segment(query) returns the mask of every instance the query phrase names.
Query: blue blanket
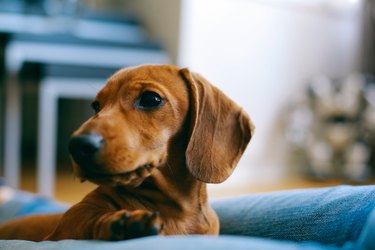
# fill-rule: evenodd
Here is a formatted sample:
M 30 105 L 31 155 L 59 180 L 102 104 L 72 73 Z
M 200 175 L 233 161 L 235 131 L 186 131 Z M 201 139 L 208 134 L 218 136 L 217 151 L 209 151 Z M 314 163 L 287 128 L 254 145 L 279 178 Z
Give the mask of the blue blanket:
M 38 243 L 14 240 L 10 241 L 0 241 L 0 249 L 131 249 L 216 249 L 234 250 L 239 249 L 278 249 L 282 250 L 299 249 L 375 249 L 375 186 L 341 186 L 332 188 L 307 189 L 252 195 L 247 195 L 223 199 L 213 200 L 211 204 L 219 215 L 221 226 L 221 235 L 216 237 L 191 235 L 192 236 L 157 236 L 117 242 L 70 240 L 55 242 L 44 242 Z M 16 217 L 30 214 L 63 211 L 67 209 L 66 205 L 26 193 L 16 192 L 14 197 L 0 207 L 0 222 Z

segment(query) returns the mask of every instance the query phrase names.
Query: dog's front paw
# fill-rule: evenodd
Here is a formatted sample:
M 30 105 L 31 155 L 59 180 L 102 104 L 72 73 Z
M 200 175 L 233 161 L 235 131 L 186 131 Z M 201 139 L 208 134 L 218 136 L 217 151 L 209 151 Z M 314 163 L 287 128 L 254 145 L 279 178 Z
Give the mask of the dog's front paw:
M 109 240 L 120 240 L 129 239 L 147 236 L 156 235 L 160 233 L 163 227 L 158 212 L 151 212 L 143 210 L 137 210 L 129 212 L 129 211 L 122 210 L 115 213 L 107 220 L 109 232 Z

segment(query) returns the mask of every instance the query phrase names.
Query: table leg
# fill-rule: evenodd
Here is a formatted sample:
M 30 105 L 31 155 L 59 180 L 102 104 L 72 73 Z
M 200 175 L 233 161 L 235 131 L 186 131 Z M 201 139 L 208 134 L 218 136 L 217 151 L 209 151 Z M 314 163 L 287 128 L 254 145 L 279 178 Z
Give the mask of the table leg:
M 57 133 L 56 135 L 57 127 L 57 121 L 58 117 L 57 115 L 58 95 L 55 90 L 54 84 L 50 84 L 42 82 L 40 86 L 39 103 L 38 142 L 38 150 L 37 173 L 37 189 L 38 193 L 44 196 L 51 197 L 54 195 L 56 172 L 56 155 Z
M 20 152 L 21 136 L 21 97 L 20 88 L 18 80 L 16 76 L 11 73 L 6 80 L 5 89 L 5 95 L 6 103 L 5 101 L 4 130 L 5 128 L 4 134 L 5 138 L 4 143 L 4 176 L 6 181 L 8 185 L 15 188 L 19 188 L 20 182 L 20 176 L 21 172 L 20 165 L 21 156 Z

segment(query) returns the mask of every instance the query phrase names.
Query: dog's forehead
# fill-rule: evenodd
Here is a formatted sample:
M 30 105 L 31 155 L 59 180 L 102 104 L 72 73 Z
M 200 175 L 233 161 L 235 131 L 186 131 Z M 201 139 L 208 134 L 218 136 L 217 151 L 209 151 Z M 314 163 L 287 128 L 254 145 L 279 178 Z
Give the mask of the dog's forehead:
M 109 97 L 117 94 L 120 89 L 123 91 L 127 91 L 129 87 L 136 86 L 133 84 L 144 83 L 156 83 L 160 86 L 163 86 L 168 89 L 172 92 L 182 93 L 182 95 L 185 91 L 180 89 L 185 87 L 184 81 L 180 75 L 180 70 L 178 67 L 171 65 L 142 65 L 140 66 L 123 68 L 110 77 L 105 87 L 97 94 L 97 98 L 111 98 Z
M 178 76 L 179 69 L 177 67 L 170 65 L 143 65 L 141 66 L 124 68 L 115 73 L 110 79 L 110 81 L 114 81 L 119 83 L 121 85 L 132 82 L 137 81 L 156 81 L 161 83 L 170 81 L 174 78 Z

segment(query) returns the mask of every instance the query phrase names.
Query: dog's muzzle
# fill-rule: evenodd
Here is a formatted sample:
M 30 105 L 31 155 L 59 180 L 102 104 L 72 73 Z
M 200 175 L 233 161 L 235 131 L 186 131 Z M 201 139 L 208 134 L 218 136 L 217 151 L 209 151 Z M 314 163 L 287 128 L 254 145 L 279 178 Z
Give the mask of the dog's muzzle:
M 96 133 L 88 133 L 72 137 L 69 143 L 69 151 L 74 161 L 79 165 L 83 167 L 90 165 L 96 165 L 96 157 L 98 153 L 99 153 L 103 146 L 104 141 L 102 136 Z
M 103 155 L 105 141 L 103 137 L 96 133 L 86 133 L 71 137 L 69 144 L 69 151 L 73 160 L 76 164 L 73 166 L 77 167 L 76 171 L 76 175 L 83 181 L 87 180 L 97 184 L 124 185 L 135 187 L 141 184 L 144 179 L 151 175 L 154 169 L 158 167 L 158 164 L 147 162 L 135 168 L 129 169 L 125 167 L 123 172 L 120 171 L 114 172 L 107 168 L 104 162 L 100 159 Z M 159 164 L 163 163 L 160 159 Z

